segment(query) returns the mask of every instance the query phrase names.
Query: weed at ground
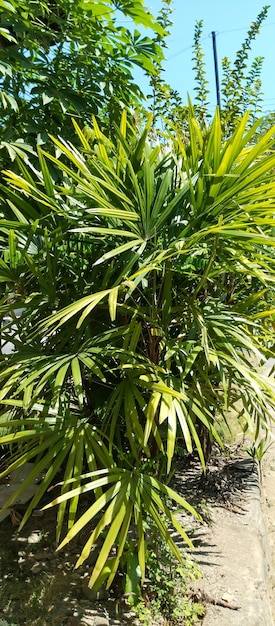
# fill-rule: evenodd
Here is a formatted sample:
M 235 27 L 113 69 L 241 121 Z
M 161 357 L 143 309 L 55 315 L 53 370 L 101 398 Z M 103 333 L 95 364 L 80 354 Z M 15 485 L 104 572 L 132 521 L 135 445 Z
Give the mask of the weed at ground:
M 154 533 L 148 556 L 148 576 L 145 582 L 142 595 L 142 600 L 136 605 L 134 609 L 139 620 L 144 626 L 161 625 L 178 626 L 182 625 L 187 626 L 192 626 L 200 621 L 205 612 L 204 608 L 201 604 L 193 602 L 188 588 L 189 583 L 201 577 L 201 574 L 197 564 L 190 556 L 187 552 L 182 552 L 182 564 L 178 566 L 175 565 L 175 560 L 171 553 L 163 542 L 160 542 L 157 533 Z

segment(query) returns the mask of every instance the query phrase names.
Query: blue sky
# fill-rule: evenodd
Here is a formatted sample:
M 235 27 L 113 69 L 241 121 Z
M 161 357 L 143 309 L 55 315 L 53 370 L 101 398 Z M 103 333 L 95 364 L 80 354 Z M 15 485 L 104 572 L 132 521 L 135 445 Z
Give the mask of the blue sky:
M 203 19 L 203 43 L 209 87 L 211 92 L 211 102 L 214 109 L 215 101 L 215 93 L 214 70 L 212 46 L 211 31 L 216 31 L 217 48 L 219 63 L 222 57 L 227 56 L 234 62 L 236 51 L 240 48 L 249 27 L 263 7 L 264 3 L 256 0 L 173 0 L 174 13 L 171 18 L 174 22 L 168 44 L 165 79 L 182 95 L 185 101 L 187 92 L 191 94 L 194 86 L 194 75 L 192 71 L 192 47 L 195 22 Z M 264 56 L 264 61 L 262 74 L 263 90 L 263 112 L 275 110 L 275 0 L 271 1 L 271 5 L 266 19 L 259 34 L 252 46 L 250 62 L 257 56 Z M 162 5 L 161 0 L 145 0 L 145 4 L 156 16 Z

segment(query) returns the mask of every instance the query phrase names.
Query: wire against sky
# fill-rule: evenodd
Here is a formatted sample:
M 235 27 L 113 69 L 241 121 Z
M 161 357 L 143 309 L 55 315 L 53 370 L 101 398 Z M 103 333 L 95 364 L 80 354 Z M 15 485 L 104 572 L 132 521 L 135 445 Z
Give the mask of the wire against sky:
M 193 43 L 188 46 L 178 51 L 172 55 L 166 58 L 166 62 L 168 62 L 178 56 L 188 51 L 194 47 Z M 247 27 L 240 27 L 232 29 L 224 30 L 220 31 L 216 31 L 216 34 L 220 36 L 220 35 L 241 31 L 247 31 L 249 27 L 250 26 L 245 26 Z M 275 25 L 275 22 L 269 22 L 271 23 L 264 24 L 260 27 L 262 28 Z M 211 33 L 208 34 L 203 36 L 201 40 L 202 42 L 206 40 L 207 38 L 211 37 Z M 174 41 L 176 41 L 175 38 Z

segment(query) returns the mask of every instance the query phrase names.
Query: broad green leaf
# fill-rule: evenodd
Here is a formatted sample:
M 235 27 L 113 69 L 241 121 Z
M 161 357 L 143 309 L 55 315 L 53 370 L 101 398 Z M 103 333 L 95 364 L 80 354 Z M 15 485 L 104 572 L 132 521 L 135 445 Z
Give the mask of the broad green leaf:
M 150 398 L 146 411 L 146 423 L 144 433 L 144 445 L 146 446 L 148 442 L 150 434 L 151 434 L 152 426 L 154 421 L 156 422 L 158 421 L 157 416 L 157 412 L 160 401 L 162 397 L 161 393 L 159 393 L 153 392 Z
M 95 266 L 100 264 L 129 250 L 133 250 L 139 245 L 141 245 L 145 242 L 141 239 L 138 239 L 134 238 L 133 241 L 123 244 L 120 246 L 118 246 L 106 253 L 95 262 L 94 265 Z
M 0 0 L 0 7 L 3 8 L 3 9 L 11 12 L 14 13 L 16 12 L 16 10 L 12 3 L 11 3 L 6 0 Z
M 126 514 L 126 502 L 122 501 L 120 504 L 119 509 L 114 507 L 114 511 L 113 515 L 115 514 L 115 510 L 118 509 L 118 510 L 111 524 L 105 540 L 94 567 L 89 583 L 90 586 L 93 587 L 107 560 L 109 556 L 111 550 L 116 540 L 119 533 Z M 112 574 L 113 578 L 116 572 L 115 568 L 120 563 L 116 560 L 114 561 Z M 121 496 L 123 494 L 118 494 Z
M 93 117 L 93 125 L 95 133 L 95 137 L 97 138 L 101 159 L 108 165 L 110 165 L 110 161 L 104 144 L 104 136 L 101 132 L 98 125 L 95 117 Z
M 167 422 L 167 473 L 169 473 L 171 469 L 172 459 L 173 459 L 176 442 L 177 430 L 177 425 L 176 412 L 174 402 L 171 403 L 171 408 L 168 415 Z
M 82 378 L 81 371 L 80 367 L 79 360 L 76 356 L 72 361 L 71 365 L 72 371 L 75 390 L 78 398 L 79 407 L 82 408 L 83 404 L 83 397 Z
M 37 150 L 40 164 L 44 182 L 46 192 L 48 196 L 54 198 L 54 187 L 48 167 L 46 163 L 46 161 L 41 150 L 38 145 Z

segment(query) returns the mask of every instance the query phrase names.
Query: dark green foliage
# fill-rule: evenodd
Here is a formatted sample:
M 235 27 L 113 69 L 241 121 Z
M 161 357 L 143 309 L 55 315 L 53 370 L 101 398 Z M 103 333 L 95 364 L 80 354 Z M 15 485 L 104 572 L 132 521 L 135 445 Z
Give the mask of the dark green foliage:
M 142 0 L 122 2 L 107 0 L 102 0 L 98 3 L 79 0 L 60 0 L 49 2 L 21 0 L 0 1 L 0 139 L 5 149 L 5 142 L 13 143 L 19 139 L 33 146 L 48 143 L 48 133 L 70 135 L 69 117 L 73 116 L 90 122 L 92 114 L 97 114 L 101 119 L 105 128 L 112 124 L 124 106 L 135 106 L 141 101 L 142 93 L 133 78 L 133 68 L 138 65 L 146 72 L 154 73 L 154 65 L 161 56 L 161 49 L 155 40 L 127 28 L 127 24 L 119 24 L 121 17 L 147 27 L 162 36 L 162 27 L 145 8 Z M 6 152 L 1 150 L 2 167 L 6 158 Z

